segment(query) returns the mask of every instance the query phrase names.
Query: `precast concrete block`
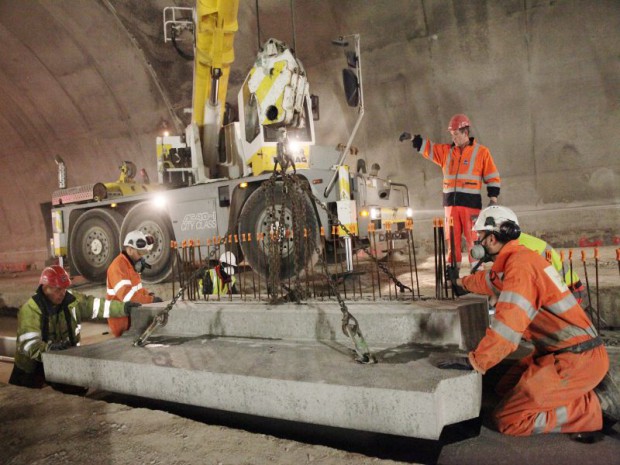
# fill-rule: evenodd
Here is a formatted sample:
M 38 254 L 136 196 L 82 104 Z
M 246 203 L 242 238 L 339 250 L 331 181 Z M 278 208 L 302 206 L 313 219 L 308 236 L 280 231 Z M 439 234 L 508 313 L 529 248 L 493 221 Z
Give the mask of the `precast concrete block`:
M 157 330 L 156 334 L 196 336 L 203 335 L 308 341 L 308 340 L 345 342 L 349 339 L 342 331 L 342 312 L 336 301 L 312 301 L 300 304 L 291 303 L 276 305 L 258 302 L 247 302 L 238 300 L 178 302 L 170 312 L 167 325 Z M 455 345 L 464 350 L 473 350 L 484 335 L 488 322 L 488 310 L 485 298 L 469 297 L 456 300 L 403 302 L 393 301 L 360 301 L 347 303 L 348 312 L 356 318 L 366 341 L 370 344 L 388 345 L 393 346 L 414 343 L 441 345 Z M 146 328 L 157 313 L 162 311 L 163 304 L 156 306 L 143 306 L 132 313 L 132 326 L 135 337 Z
M 438 439 L 444 426 L 477 417 L 480 410 L 482 386 L 481 376 L 477 373 L 438 369 L 433 365 L 427 345 L 376 348 L 378 364 L 362 365 L 354 362 L 349 348 L 336 341 L 294 341 L 241 338 L 208 335 L 192 336 L 159 335 L 144 347 L 133 347 L 131 335 L 93 345 L 73 348 L 65 351 L 43 353 L 43 361 L 48 381 L 87 386 L 114 392 L 278 419 L 428 439 Z

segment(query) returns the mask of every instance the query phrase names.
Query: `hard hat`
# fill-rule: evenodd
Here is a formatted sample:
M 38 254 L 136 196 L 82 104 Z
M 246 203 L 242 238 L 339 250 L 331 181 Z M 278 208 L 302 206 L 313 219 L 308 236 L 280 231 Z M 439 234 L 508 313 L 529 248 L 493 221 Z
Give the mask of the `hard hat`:
M 463 114 L 455 114 L 451 119 L 448 127 L 448 131 L 452 131 L 463 128 L 468 127 L 471 125 L 469 120 L 467 116 Z
M 235 273 L 234 267 L 237 265 L 236 258 L 232 252 L 228 251 L 221 255 L 219 260 L 221 264 L 224 268 L 224 270 L 227 274 L 232 275 Z
M 153 247 L 154 241 L 153 236 L 146 234 L 146 235 L 141 231 L 137 230 L 133 230 L 128 233 L 125 237 L 124 241 L 123 246 L 129 246 L 134 248 L 140 251 L 151 251 Z
M 65 289 L 69 287 L 70 283 L 70 278 L 68 274 L 63 267 L 57 265 L 53 265 L 44 269 L 41 274 L 39 284 L 48 286 L 53 287 L 61 288 Z
M 516 214 L 510 209 L 504 206 L 492 205 L 481 211 L 472 229 L 475 231 L 482 231 L 499 232 L 501 224 L 507 221 L 515 223 L 518 227 L 519 223 Z

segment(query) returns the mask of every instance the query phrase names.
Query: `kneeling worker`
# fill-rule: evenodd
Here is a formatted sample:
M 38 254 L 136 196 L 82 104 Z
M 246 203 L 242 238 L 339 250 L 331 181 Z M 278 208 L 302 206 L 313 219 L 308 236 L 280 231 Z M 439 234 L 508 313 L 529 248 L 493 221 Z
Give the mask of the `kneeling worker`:
M 162 302 L 161 298 L 155 296 L 142 286 L 142 282 L 140 274 L 148 265 L 143 257 L 153 249 L 154 238 L 138 230 L 128 232 L 124 240 L 122 252 L 113 260 L 107 271 L 107 300 L 114 300 L 124 302 L 135 302 L 143 304 Z M 119 337 L 130 328 L 131 322 L 128 316 L 108 319 L 109 328 L 115 337 Z
M 129 302 L 125 303 L 108 301 L 68 290 L 70 279 L 66 271 L 60 266 L 54 265 L 43 270 L 36 293 L 21 307 L 18 313 L 17 344 L 14 367 L 8 383 L 33 388 L 41 388 L 45 386 L 45 376 L 41 356 L 43 352 L 66 349 L 80 344 L 81 336 L 80 331 L 82 319 L 102 319 L 111 316 L 122 316 L 129 315 L 132 308 L 141 304 Z M 63 385 L 54 384 L 53 387 L 68 392 Z
M 484 374 L 517 349 L 522 338 L 533 343 L 535 350 L 519 362 L 508 378 L 499 382 L 504 389 L 503 398 L 494 412 L 494 419 L 499 431 L 505 434 L 520 436 L 553 432 L 572 433 L 596 431 L 602 429 L 604 416 L 613 421 L 620 421 L 620 392 L 608 373 L 609 363 L 607 351 L 590 320 L 553 267 L 539 254 L 519 244 L 520 228 L 513 220 L 489 212 L 490 208 L 481 213 L 473 227 L 479 235 L 479 243 L 494 262 L 490 272 L 481 271 L 469 276 L 453 280 L 454 285 L 478 294 L 491 295 L 499 291 L 494 320 L 476 349 L 464 357 L 443 361 L 438 364 L 439 368 L 469 369 Z

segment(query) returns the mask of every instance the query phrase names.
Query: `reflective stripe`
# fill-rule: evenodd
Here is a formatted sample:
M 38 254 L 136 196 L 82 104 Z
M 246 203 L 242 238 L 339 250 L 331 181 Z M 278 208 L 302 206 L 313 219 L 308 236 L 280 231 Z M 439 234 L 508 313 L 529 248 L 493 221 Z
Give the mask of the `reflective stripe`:
M 93 302 L 93 304 L 92 319 L 96 319 L 99 313 L 99 311 L 101 303 L 101 299 L 97 298 L 95 298 Z
M 449 193 L 456 192 L 472 194 L 479 194 L 480 190 L 480 188 L 468 188 L 458 187 L 454 186 L 456 187 L 444 187 L 443 189 L 443 193 Z
M 40 340 L 42 339 L 38 338 L 36 339 L 30 340 L 30 341 L 23 345 L 22 353 L 27 353 L 30 347 L 35 344 L 42 341 Z
M 514 330 L 502 322 L 495 318 L 490 327 L 501 336 L 516 345 L 518 345 L 522 338 L 522 334 Z
M 75 333 L 76 336 L 79 336 L 81 332 L 81 324 L 77 324 L 76 326 Z M 79 345 L 79 344 L 80 343 L 76 344 Z
M 469 161 L 469 169 L 467 173 L 470 176 L 473 172 L 473 168 L 475 164 L 479 149 L 480 145 L 480 144 L 475 143 L 474 146 L 472 155 Z M 480 179 L 479 175 L 477 179 Z
M 486 183 L 487 187 L 501 187 L 501 183 L 497 182 L 488 182 L 490 183 Z
M 495 286 L 490 278 L 490 270 L 485 272 L 485 279 L 488 286 L 494 293 L 494 294 L 499 295 L 501 291 Z
M 27 332 L 29 333 L 25 333 L 18 337 L 18 342 L 24 342 L 31 339 L 36 338 L 41 338 L 41 333 L 39 332 Z
M 499 173 L 497 171 L 492 173 L 491 173 L 483 177 L 483 180 L 486 181 L 493 178 L 498 177 L 499 177 Z M 498 185 L 500 184 L 498 183 L 497 183 Z
M 125 286 L 131 286 L 131 281 L 126 279 L 122 280 L 120 280 L 113 289 L 108 289 L 107 291 L 108 295 L 116 295 L 120 289 L 121 288 Z
M 515 305 L 525 312 L 527 316 L 530 321 L 534 318 L 538 310 L 524 297 L 516 292 L 502 291 L 499 297 L 498 302 L 499 303 L 501 302 Z
M 533 434 L 540 434 L 544 433 L 547 422 L 547 414 L 544 412 L 540 412 L 537 416 L 534 422 Z
M 536 339 L 532 339 L 532 343 L 538 347 L 545 348 L 549 346 L 555 346 L 572 338 L 584 336 L 596 337 L 597 335 L 596 330 L 591 326 L 586 329 L 570 325 L 554 333 L 549 334 L 547 337 Z
M 76 315 L 76 310 L 75 306 L 74 306 L 70 308 L 70 310 L 72 315 L 73 321 L 77 321 L 78 319 Z
M 557 433 L 561 432 L 561 429 L 568 420 L 568 412 L 566 407 L 565 406 L 561 406 L 556 409 L 556 425 L 551 432 Z
M 103 318 L 108 318 L 110 315 L 110 308 L 112 301 L 108 301 L 106 300 L 104 304 Z
M 569 310 L 576 305 L 578 305 L 577 302 L 572 294 L 568 294 L 563 298 L 559 301 L 553 304 L 550 304 L 546 306 L 543 306 L 543 308 L 558 316 Z

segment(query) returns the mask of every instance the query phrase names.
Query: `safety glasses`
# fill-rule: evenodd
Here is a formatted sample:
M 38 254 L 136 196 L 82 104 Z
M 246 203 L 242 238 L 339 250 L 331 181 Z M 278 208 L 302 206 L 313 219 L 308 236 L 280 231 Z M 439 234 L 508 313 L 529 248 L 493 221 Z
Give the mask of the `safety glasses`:
M 135 244 L 135 248 L 139 250 L 143 250 L 148 248 L 154 244 L 154 237 L 150 235 L 145 235 L 145 239 L 140 238 L 136 240 Z

